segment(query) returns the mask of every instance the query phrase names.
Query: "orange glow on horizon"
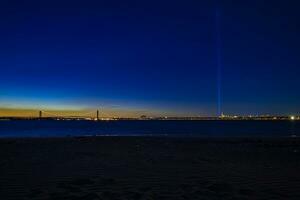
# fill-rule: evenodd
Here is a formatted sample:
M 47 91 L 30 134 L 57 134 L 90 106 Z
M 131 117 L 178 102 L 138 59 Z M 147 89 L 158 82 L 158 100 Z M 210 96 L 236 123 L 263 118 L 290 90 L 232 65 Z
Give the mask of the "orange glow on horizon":
M 40 110 L 44 111 L 42 113 L 43 117 L 88 117 L 95 118 L 97 109 L 75 110 L 60 110 L 38 109 L 6 108 L 0 108 L 0 117 L 37 117 L 39 116 L 39 112 Z M 128 117 L 132 118 L 139 117 L 146 114 L 145 111 L 141 111 L 121 109 L 99 109 L 99 114 L 100 118 L 125 117 L 124 118 Z M 153 113 L 149 112 L 149 116 L 154 115 L 154 116 L 158 116 L 160 114 L 152 112 Z

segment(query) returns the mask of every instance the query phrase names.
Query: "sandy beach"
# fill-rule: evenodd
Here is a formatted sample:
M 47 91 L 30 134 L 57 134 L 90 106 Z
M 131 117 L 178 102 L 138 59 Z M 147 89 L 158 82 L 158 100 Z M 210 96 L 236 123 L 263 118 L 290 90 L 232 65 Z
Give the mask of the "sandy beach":
M 77 138 L 36 138 L 0 139 L 0 199 L 43 199 L 47 200 L 70 199 L 83 199 L 87 200 L 106 199 L 110 200 L 125 199 L 131 200 L 146 199 L 237 199 L 300 199 L 300 138 L 254 139 L 238 138 L 221 138 L 217 139 L 193 138 L 132 137 L 79 137 Z

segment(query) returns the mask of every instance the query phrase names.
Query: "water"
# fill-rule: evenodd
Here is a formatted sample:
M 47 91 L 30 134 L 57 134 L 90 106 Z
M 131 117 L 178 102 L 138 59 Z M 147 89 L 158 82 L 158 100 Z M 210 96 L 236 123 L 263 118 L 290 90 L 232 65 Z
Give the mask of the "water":
M 179 136 L 214 137 L 233 137 L 231 136 L 246 137 L 251 136 L 255 137 L 259 136 L 266 137 L 287 137 L 300 135 L 300 121 L 102 121 L 98 122 L 92 121 L 0 121 L 0 137 L 53 137 L 76 136 L 94 135 L 133 136 L 133 135 L 144 136 L 150 135 L 153 136 Z

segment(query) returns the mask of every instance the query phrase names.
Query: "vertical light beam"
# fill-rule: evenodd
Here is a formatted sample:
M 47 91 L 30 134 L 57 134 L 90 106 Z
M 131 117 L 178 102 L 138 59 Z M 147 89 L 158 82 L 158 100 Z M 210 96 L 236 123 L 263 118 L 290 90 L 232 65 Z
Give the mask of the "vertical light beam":
M 220 116 L 222 115 L 222 84 L 221 86 L 222 80 L 222 71 L 221 52 L 221 42 L 220 23 L 220 12 L 217 8 L 216 11 L 215 19 L 216 31 L 216 48 L 217 66 L 217 115 Z

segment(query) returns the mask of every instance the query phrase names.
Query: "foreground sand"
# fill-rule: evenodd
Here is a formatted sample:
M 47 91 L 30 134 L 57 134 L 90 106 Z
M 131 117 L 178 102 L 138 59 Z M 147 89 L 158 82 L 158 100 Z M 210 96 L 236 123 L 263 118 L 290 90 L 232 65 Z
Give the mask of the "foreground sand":
M 250 199 L 300 199 L 300 140 L 296 138 L 281 139 L 200 139 L 128 137 L 99 137 L 93 138 L 13 139 L 0 139 L 0 199 L 65 199 L 84 199 L 88 200 L 99 199 L 128 199 L 132 200 L 141 199 Z

